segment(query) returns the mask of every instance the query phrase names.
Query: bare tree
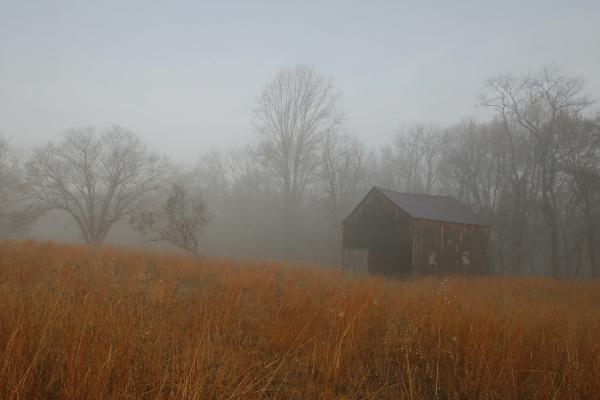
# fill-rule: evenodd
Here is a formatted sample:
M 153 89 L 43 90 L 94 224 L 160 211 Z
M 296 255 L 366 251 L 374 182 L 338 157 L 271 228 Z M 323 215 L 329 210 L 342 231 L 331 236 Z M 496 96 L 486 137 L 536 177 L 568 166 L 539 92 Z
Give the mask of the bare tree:
M 428 125 L 421 123 L 410 126 L 398 134 L 394 139 L 393 155 L 402 190 L 411 192 L 431 194 L 438 180 L 438 163 L 440 155 L 441 135 L 440 129 L 433 125 Z
M 509 183 L 511 178 L 509 165 L 511 153 L 506 139 L 502 132 L 502 126 L 496 122 L 480 124 L 471 119 L 465 119 L 447 129 L 444 135 L 439 174 L 442 182 L 442 191 L 456 195 L 459 199 L 471 205 L 474 211 L 483 217 L 485 221 L 494 227 L 492 232 L 493 238 L 494 261 L 498 264 L 497 270 L 520 274 L 522 251 L 524 244 L 526 222 L 520 208 L 516 209 L 511 208 L 514 194 Z M 520 219 L 512 218 L 513 214 L 520 215 Z
M 364 145 L 356 139 L 334 132 L 326 133 L 321 149 L 322 159 L 320 166 L 320 184 L 317 188 L 318 198 L 327 211 L 330 224 L 335 233 L 336 240 L 333 245 L 337 248 L 341 248 L 341 237 L 340 224 L 343 218 L 367 191 L 369 187 L 368 176 L 369 156 Z M 340 254 L 336 254 L 338 263 Z
M 8 140 L 0 135 L 0 235 L 14 234 L 22 232 L 28 228 L 36 220 L 40 213 L 39 208 L 33 200 L 31 195 L 32 191 L 25 178 L 22 164 L 23 152 L 11 145 Z
M 584 86 L 582 79 L 566 75 L 552 66 L 543 68 L 536 73 L 517 77 L 506 75 L 489 80 L 488 85 L 491 94 L 483 98 L 483 105 L 495 109 L 504 124 L 507 136 L 512 142 L 513 151 L 522 151 L 526 149 L 525 159 L 530 159 L 533 163 L 535 184 L 539 185 L 540 201 L 540 208 L 549 232 L 550 239 L 552 272 L 557 277 L 560 272 L 559 241 L 560 223 L 556 189 L 558 181 L 560 150 L 560 120 L 577 116 L 591 104 L 582 94 Z M 515 163 L 512 167 L 513 173 L 518 181 L 527 171 Z M 522 139 L 520 144 L 513 143 L 519 135 Z M 514 146 L 520 146 L 519 150 Z
M 571 201 L 580 209 L 582 217 L 581 221 L 585 239 L 579 241 L 586 244 L 589 260 L 590 271 L 593 277 L 600 277 L 600 180 L 600 121 L 594 121 L 590 119 L 572 119 L 563 122 L 561 139 L 565 148 L 560 163 L 561 170 L 566 174 Z M 580 274 L 579 266 L 580 261 L 576 265 L 575 277 Z
M 231 176 L 228 157 L 222 152 L 218 150 L 214 150 L 201 155 L 193 171 L 194 179 L 200 186 L 208 191 L 211 197 L 218 198 L 226 197 L 231 188 Z
M 260 141 L 257 153 L 263 163 L 273 175 L 280 180 L 283 198 L 286 236 L 289 244 L 298 208 L 307 186 L 315 180 L 320 160 L 318 151 L 325 134 L 334 130 L 341 122 L 341 116 L 336 107 L 337 94 L 332 80 L 321 77 L 309 66 L 301 65 L 289 70 L 281 71 L 274 80 L 265 85 L 255 110 L 256 126 L 260 136 Z
M 401 180 L 398 176 L 397 168 L 398 168 L 395 162 L 395 152 L 391 146 L 385 145 L 375 152 L 375 157 L 372 180 L 374 184 L 384 187 L 401 189 L 403 187 Z
M 29 179 L 36 188 L 39 199 L 45 206 L 47 210 L 58 210 L 66 212 L 76 223 L 86 243 L 95 244 L 102 242 L 114 224 L 130 215 L 145 195 L 159 189 L 171 172 L 171 167 L 167 161 L 149 150 L 135 134 L 116 126 L 99 135 L 93 128 L 75 129 L 67 132 L 59 143 L 51 143 L 35 149 L 27 166 Z
M 203 200 L 199 193 L 191 197 L 183 184 L 176 183 L 171 186 L 169 194 L 160 210 L 139 212 L 132 215 L 131 222 L 133 227 L 150 241 L 165 241 L 190 252 L 196 256 L 200 256 L 199 237 L 203 226 L 212 218 L 208 213 Z
M 230 153 L 230 170 L 232 175 L 231 196 L 232 209 L 229 214 L 238 226 L 234 233 L 239 237 L 238 246 L 253 255 L 264 254 L 268 247 L 280 247 L 275 243 L 281 243 L 281 238 L 278 232 L 280 225 L 280 216 L 273 211 L 280 202 L 276 192 L 278 185 L 273 183 L 273 177 L 256 158 L 252 148 L 244 148 Z

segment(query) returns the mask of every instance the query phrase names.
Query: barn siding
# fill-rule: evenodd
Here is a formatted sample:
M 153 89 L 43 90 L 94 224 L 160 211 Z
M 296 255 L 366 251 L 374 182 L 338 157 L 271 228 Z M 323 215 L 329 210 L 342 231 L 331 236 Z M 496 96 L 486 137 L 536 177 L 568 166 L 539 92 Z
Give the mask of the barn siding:
M 487 244 L 489 231 L 488 227 L 423 220 L 413 220 L 410 225 L 412 256 L 412 272 L 418 274 L 443 273 L 487 273 L 488 261 L 488 248 Z

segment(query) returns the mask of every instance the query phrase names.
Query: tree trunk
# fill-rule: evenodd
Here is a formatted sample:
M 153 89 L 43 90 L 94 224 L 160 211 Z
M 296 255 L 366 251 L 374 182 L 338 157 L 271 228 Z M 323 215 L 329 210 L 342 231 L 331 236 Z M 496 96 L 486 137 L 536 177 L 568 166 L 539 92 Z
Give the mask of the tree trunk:
M 553 221 L 550 228 L 551 240 L 552 273 L 555 278 L 558 278 L 560 274 L 560 262 L 559 258 L 560 254 L 559 250 L 560 242 L 559 237 L 559 233 L 555 221 Z
M 590 270 L 593 278 L 598 278 L 600 274 L 598 263 L 597 251 L 597 247 L 595 241 L 595 234 L 593 218 L 590 211 L 589 200 L 588 198 L 585 198 L 584 203 L 584 208 L 586 224 L 586 233 L 587 245 L 589 254 L 590 266 Z

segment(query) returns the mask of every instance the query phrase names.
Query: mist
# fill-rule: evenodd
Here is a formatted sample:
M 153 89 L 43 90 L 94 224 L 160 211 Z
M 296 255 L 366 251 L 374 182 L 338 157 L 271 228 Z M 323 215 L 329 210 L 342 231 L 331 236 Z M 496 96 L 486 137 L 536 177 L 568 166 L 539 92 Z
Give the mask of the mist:
M 490 262 L 495 273 L 587 277 L 600 275 L 600 116 L 596 100 L 600 95 L 600 5 L 592 1 L 544 7 L 539 2 L 394 4 L 333 2 L 302 5 L 265 2 L 251 5 L 179 3 L 159 6 L 117 2 L 84 5 L 76 2 L 29 4 L 5 3 L 0 14 L 0 179 L 0 232 L 6 237 L 179 249 L 209 256 L 306 261 L 326 265 L 341 265 L 341 223 L 374 185 L 405 192 L 455 196 L 491 226 Z M 182 221 L 192 224 L 188 231 L 172 228 Z

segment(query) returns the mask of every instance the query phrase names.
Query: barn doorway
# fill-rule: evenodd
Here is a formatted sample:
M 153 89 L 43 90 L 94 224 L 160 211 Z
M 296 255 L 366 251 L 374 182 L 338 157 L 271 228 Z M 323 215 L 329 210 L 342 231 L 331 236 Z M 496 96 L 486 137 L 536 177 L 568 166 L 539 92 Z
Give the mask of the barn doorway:
M 369 249 L 368 270 L 370 273 L 386 275 L 405 275 L 410 273 L 410 256 L 408 240 L 401 240 L 401 235 L 397 235 L 398 240 L 389 243 L 377 244 Z

